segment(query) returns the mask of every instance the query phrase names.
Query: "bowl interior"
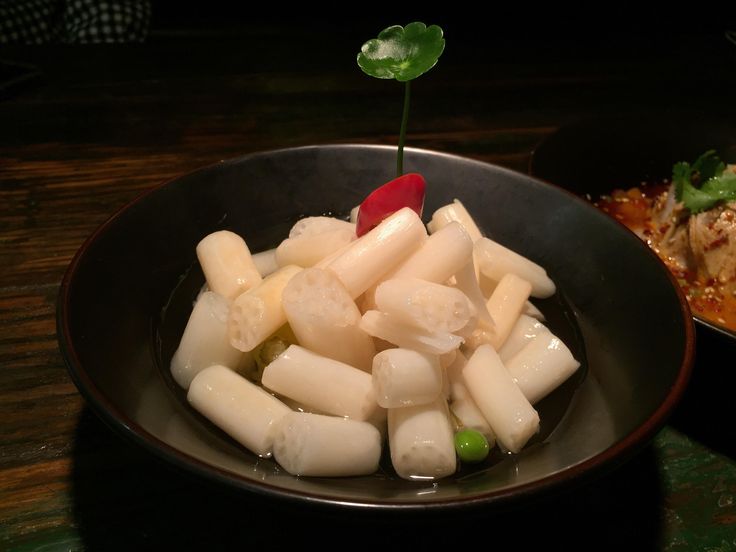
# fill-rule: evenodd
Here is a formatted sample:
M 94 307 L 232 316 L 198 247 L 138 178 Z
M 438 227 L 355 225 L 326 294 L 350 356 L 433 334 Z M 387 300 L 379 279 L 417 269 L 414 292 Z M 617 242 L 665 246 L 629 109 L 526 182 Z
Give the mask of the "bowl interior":
M 534 303 L 542 310 L 551 329 L 565 341 L 583 365 L 575 376 L 537 406 L 543 423 L 539 435 L 518 456 L 497 453 L 479 467 L 463 468 L 453 477 L 434 483 L 405 481 L 397 477 L 386 460 L 375 475 L 340 479 L 291 477 L 272 461 L 257 458 L 192 410 L 167 369 L 203 279 L 194 248 L 204 234 L 227 228 L 244 236 L 252 252 L 276 246 L 294 222 L 305 215 L 346 214 L 377 185 L 391 179 L 396 149 L 376 146 L 318 146 L 255 154 L 210 166 L 160 186 L 116 214 L 89 239 L 70 266 L 62 286 L 58 312 L 60 344 L 73 378 L 96 412 L 114 428 L 178 467 L 233 486 L 290 500 L 343 505 L 416 509 L 506 502 L 559 486 L 624 458 L 646 442 L 662 424 L 683 391 L 692 361 L 692 325 L 682 298 L 669 274 L 645 245 L 613 221 L 573 195 L 520 174 L 483 163 L 429 151 L 406 150 L 405 170 L 421 172 L 428 182 L 425 219 L 438 207 L 459 197 L 488 236 L 541 263 L 558 286 L 557 296 Z
M 657 182 L 671 177 L 673 164 L 680 161 L 691 162 L 707 150 L 715 150 L 726 163 L 736 163 L 736 125 L 721 117 L 679 111 L 656 113 L 630 113 L 586 119 L 563 127 L 542 142 L 533 153 L 529 167 L 530 175 L 563 187 L 580 196 L 595 199 L 616 189 L 627 189 L 645 182 Z M 736 340 L 736 333 L 694 314 L 694 318 L 704 326 Z

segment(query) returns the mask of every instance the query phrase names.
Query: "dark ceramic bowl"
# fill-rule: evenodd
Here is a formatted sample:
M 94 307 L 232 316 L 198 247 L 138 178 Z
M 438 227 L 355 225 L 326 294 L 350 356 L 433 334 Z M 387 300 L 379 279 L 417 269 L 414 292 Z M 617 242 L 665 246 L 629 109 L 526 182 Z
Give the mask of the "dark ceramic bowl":
M 421 511 L 516 503 L 545 491 L 557 489 L 614 466 L 641 448 L 660 428 L 682 394 L 691 371 L 694 331 L 686 304 L 671 277 L 645 245 L 613 221 L 577 197 L 526 176 L 480 162 L 430 151 L 406 150 L 405 169 L 423 173 L 429 183 L 425 214 L 460 197 L 487 235 L 519 251 L 546 267 L 558 286 L 558 295 L 536 303 L 546 316 L 548 325 L 569 344 L 582 366 L 575 376 L 537 405 L 543 423 L 539 435 L 518 456 L 493 455 L 486 463 L 433 484 L 398 479 L 387 461 L 374 476 L 347 478 L 300 478 L 287 475 L 271 460 L 258 459 L 189 408 L 183 392 L 173 383 L 167 367 L 203 279 L 196 261 L 195 246 L 206 233 L 227 228 L 244 235 L 253 251 L 275 246 L 299 217 L 325 213 L 348 213 L 372 188 L 392 178 L 395 148 L 347 145 L 306 147 L 249 155 L 210 166 L 164 184 L 125 207 L 94 233 L 72 261 L 61 286 L 58 313 L 59 341 L 73 379 L 96 413 L 117 431 L 177 467 L 231 487 L 287 501 L 383 511 Z
M 679 161 L 692 162 L 701 154 L 710 149 L 716 150 L 723 161 L 736 164 L 736 126 L 725 117 L 716 118 L 698 113 L 677 111 L 651 114 L 629 113 L 613 116 L 591 118 L 564 126 L 537 146 L 531 158 L 529 171 L 532 176 L 563 187 L 576 194 L 593 200 L 618 188 L 626 189 L 647 182 L 656 182 L 671 177 L 673 164 Z M 705 328 L 736 340 L 736 333 L 694 314 L 695 320 Z

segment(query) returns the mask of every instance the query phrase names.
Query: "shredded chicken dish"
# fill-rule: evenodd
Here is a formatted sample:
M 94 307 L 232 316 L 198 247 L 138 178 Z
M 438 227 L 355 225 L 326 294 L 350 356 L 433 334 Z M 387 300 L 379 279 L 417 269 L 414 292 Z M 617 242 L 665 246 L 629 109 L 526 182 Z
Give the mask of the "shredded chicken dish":
M 694 215 L 681 201 L 676 200 L 675 182 L 666 181 L 658 183 L 645 184 L 626 190 L 619 189 L 595 202 L 600 209 L 616 218 L 649 244 L 665 263 L 678 280 L 688 299 L 693 314 L 710 322 L 736 332 L 736 201 L 725 201 Z M 736 173 L 736 165 L 728 165 L 724 171 Z

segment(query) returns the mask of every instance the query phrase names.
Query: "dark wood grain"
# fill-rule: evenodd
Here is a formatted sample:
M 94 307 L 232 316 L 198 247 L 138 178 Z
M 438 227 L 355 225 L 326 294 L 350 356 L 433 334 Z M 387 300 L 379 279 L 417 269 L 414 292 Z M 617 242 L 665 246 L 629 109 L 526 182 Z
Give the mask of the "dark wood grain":
M 314 33 L 272 24 L 231 29 L 226 33 L 156 34 L 144 45 L 6 48 L 1 56 L 39 65 L 43 78 L 0 104 L 0 513 L 0 549 L 70 548 L 107 549 L 161 548 L 174 543 L 183 547 L 231 542 L 215 531 L 224 531 L 244 544 L 272 544 L 279 516 L 292 523 L 327 523 L 318 513 L 282 512 L 274 505 L 262 504 L 207 487 L 161 464 L 111 433 L 87 408 L 67 374 L 56 340 L 55 311 L 59 284 L 72 257 L 94 229 L 133 198 L 172 177 L 219 160 L 254 151 L 317 143 L 396 143 L 402 95 L 397 83 L 368 79 L 353 64 L 361 42 L 377 30 L 360 27 Z M 509 32 L 496 39 L 465 37 L 451 24 L 447 50 L 438 68 L 415 83 L 407 145 L 456 153 L 525 172 L 533 147 L 563 124 L 589 115 L 630 110 L 702 109 L 734 118 L 735 49 L 717 32 L 692 35 L 678 44 L 664 44 L 644 34 L 628 37 L 615 48 L 603 41 L 587 42 L 589 35 L 552 41 L 517 41 Z M 708 469 L 734 477 L 734 459 L 716 455 L 668 427 L 652 449 L 608 478 L 572 492 L 561 501 L 576 519 L 568 523 L 591 522 L 602 538 L 619 547 L 641 538 L 648 548 L 677 549 L 677 542 L 709 544 L 736 530 L 736 505 L 725 496 L 734 491 L 731 479 L 722 483 L 719 495 L 711 500 L 712 477 L 667 479 L 671 463 L 708 461 Z M 531 543 L 563 543 L 569 547 L 584 543 L 583 533 L 542 521 L 538 539 L 513 515 L 481 520 L 520 533 Z M 678 486 L 685 479 L 688 493 L 713 515 L 696 516 Z M 367 520 L 351 519 L 330 537 L 366 530 Z M 554 505 L 544 502 L 518 515 L 541 519 Z M 380 528 L 394 539 L 409 533 L 383 520 Z M 423 543 L 453 541 L 430 530 L 419 539 Z M 459 530 L 473 530 L 476 519 L 459 523 Z M 365 542 L 381 544 L 372 531 Z M 410 528 L 427 528 L 415 520 Z

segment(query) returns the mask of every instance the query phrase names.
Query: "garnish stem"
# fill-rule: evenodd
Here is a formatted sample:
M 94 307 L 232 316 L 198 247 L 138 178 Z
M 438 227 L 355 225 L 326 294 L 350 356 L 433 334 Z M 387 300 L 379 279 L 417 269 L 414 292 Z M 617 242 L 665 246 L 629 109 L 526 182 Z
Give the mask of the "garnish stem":
M 401 125 L 398 145 L 397 164 L 397 177 L 403 175 L 403 152 L 408 121 L 410 98 L 410 81 L 405 81 L 405 87 L 404 104 L 403 109 Z

